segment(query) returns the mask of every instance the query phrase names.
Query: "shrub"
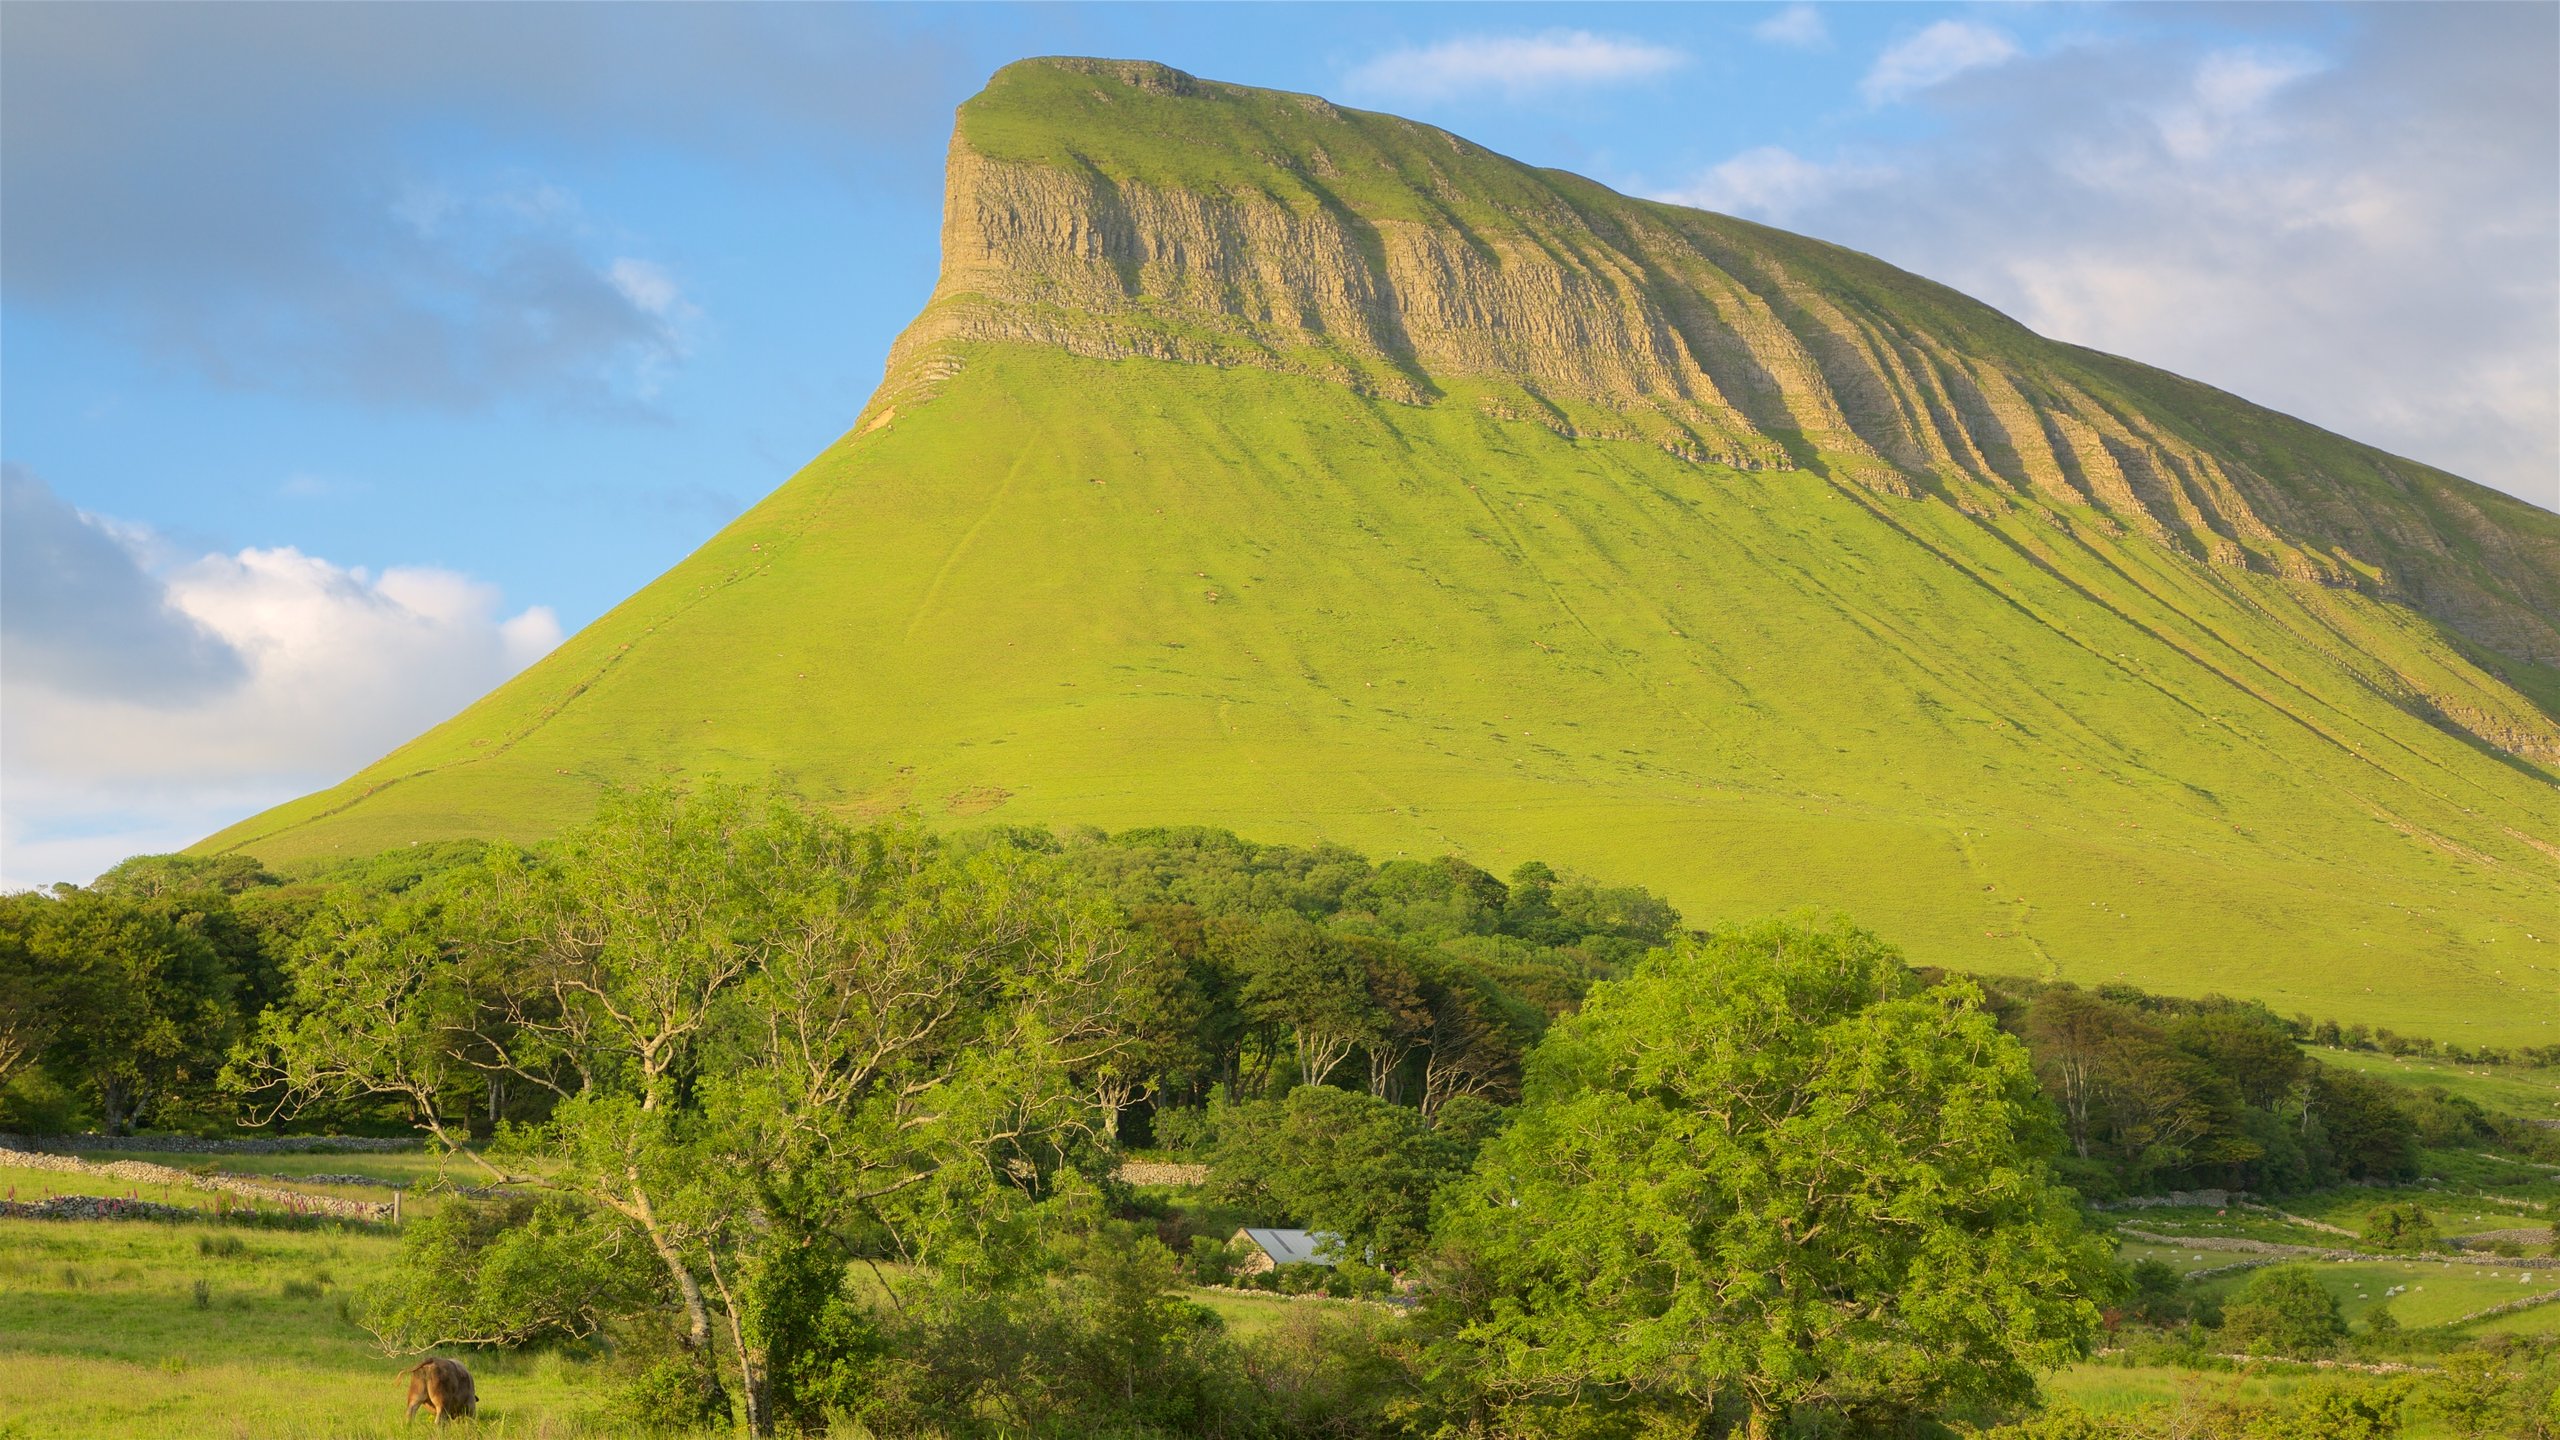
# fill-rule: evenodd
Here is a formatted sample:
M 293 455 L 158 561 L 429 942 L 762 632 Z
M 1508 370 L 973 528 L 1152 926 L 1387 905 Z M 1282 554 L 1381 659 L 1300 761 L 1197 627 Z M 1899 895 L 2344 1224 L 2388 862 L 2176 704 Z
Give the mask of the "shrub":
M 2437 1248 L 2443 1242 L 2428 1211 L 2418 1202 L 2398 1202 L 2379 1206 L 2368 1212 L 2362 1225 L 2362 1240 L 2366 1247 L 2393 1253 L 2400 1253 Z
M 407 1226 L 398 1263 L 382 1279 L 364 1289 L 358 1307 L 360 1322 L 388 1346 L 410 1352 L 451 1344 L 509 1345 L 589 1337 L 611 1316 L 645 1306 L 656 1277 L 643 1246 L 629 1242 L 603 1214 L 563 1196 L 513 1197 L 492 1201 L 454 1201 Z
M 1228 1244 L 1211 1235 L 1196 1235 L 1191 1239 L 1183 1265 L 1193 1284 L 1216 1285 L 1229 1283 L 1235 1274 L 1241 1259 Z
M 2184 1287 L 2183 1277 L 2175 1268 L 2157 1259 L 2143 1259 L 2128 1268 L 2127 1277 L 2129 1291 L 2128 1309 L 2133 1318 L 2153 1325 L 2167 1325 L 2188 1318 L 2192 1308 L 2181 1293 Z
M 2337 1301 L 2306 1266 L 2281 1266 L 2257 1270 L 2224 1309 L 2222 1336 L 2226 1346 L 2254 1355 L 2312 1356 L 2328 1352 L 2346 1331 Z

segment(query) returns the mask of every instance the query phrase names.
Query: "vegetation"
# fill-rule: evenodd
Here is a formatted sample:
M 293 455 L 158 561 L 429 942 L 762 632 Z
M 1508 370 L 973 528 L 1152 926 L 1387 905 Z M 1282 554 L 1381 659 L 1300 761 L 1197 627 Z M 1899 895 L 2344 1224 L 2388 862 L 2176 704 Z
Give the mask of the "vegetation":
M 2379 1245 L 2505 1229 L 2560 1187 L 2528 1160 L 2539 1133 L 2436 1086 L 2357 1078 L 2303 1048 L 2312 1026 L 2244 1003 L 1915 971 L 1866 931 L 1802 918 L 1690 931 L 1661 899 L 1524 862 L 1505 881 L 1455 859 L 1372 861 L 1341 848 L 1256 845 L 1210 830 L 935 832 L 844 823 L 763 793 L 636 791 L 545 847 L 427 847 L 285 879 L 233 862 L 137 860 L 91 890 L 11 898 L 12 933 L 39 938 L 12 983 L 105 972 L 103 956 L 196 954 L 154 1004 L 219 1012 L 228 1068 L 201 1051 L 128 1091 L 124 1120 L 213 1128 L 237 1119 L 425 1131 L 427 1155 L 228 1155 L 219 1163 L 316 1191 L 311 1175 L 365 1175 L 413 1186 L 399 1239 L 241 1205 L 186 1227 L 0 1219 L 54 1255 L 0 1275 L 61 1330 L 0 1330 L 0 1367 L 31 1382 L 0 1413 L 51 1433 L 154 1434 L 160 1390 L 51 1379 L 182 1362 L 254 1432 L 324 1429 L 385 1402 L 371 1353 L 466 1352 L 492 1409 L 557 1434 L 868 1428 L 878 1435 L 1362 1436 L 1860 1433 L 2056 1422 L 2110 1393 L 2062 1367 L 2094 1345 L 2205 1374 L 2226 1354 L 2468 1355 L 2463 1336 L 2520 1346 L 2504 1374 L 2528 1376 L 2560 1305 L 2509 1309 L 2560 1274 L 2463 1260 L 2223 1270 L 2228 1255 L 2106 1239 L 2070 1196 L 2185 1183 L 2313 1187 L 2275 1212 L 2146 1209 L 2144 1232 L 2338 1245 L 2309 1222 L 2373 1228 Z M 204 1309 L 310 1332 L 288 1351 L 299 1399 L 244 1398 L 249 1353 L 179 1339 Z M 58 1030 L 20 1066 L 9 1104 L 94 1125 L 111 1096 Z M 1235 1291 L 1239 1225 L 1301 1226 L 1334 1237 L 1331 1261 L 1251 1276 L 1267 1299 Z M 1206 1185 L 1133 1188 L 1115 1174 L 1130 1145 L 1206 1166 Z M 2231 1400 L 2231 1425 L 2303 1425 L 2307 1393 L 2276 1386 Z M 122 1180 L 27 1170 L 17 1193 L 128 1194 Z M 2163 1388 L 2144 1381 L 2089 1423 L 2152 1424 Z M 2321 1189 L 2335 1178 L 2422 1172 L 2463 1189 Z M 2443 1427 L 2422 1385 L 2391 1401 L 2391 1424 Z M 346 1262 L 286 1261 L 243 1292 L 233 1270 L 316 1245 Z M 97 1355 L 62 1340 L 94 1319 L 140 1338 Z M 2059 1372 L 2065 1399 L 2038 1412 L 2035 1379 Z
M 1859 930 L 1771 924 L 1726 930 L 1655 955 L 1631 978 L 1603 987 L 1537 1051 L 1526 1102 L 1448 1205 L 1457 1346 L 1518 1434 L 1553 1433 L 1555 1409 L 1621 1411 L 1618 1434 L 1654 1433 L 1683 1413 L 1735 1412 L 1753 1440 L 1819 1416 L 1877 1424 L 1971 1401 L 2018 1401 L 2033 1394 L 2034 1374 L 2085 1354 L 2113 1273 L 2042 1165 L 2054 1148 L 2024 1049 L 1998 1031 L 1966 984 L 1925 989 L 1889 949 Z
M 2244 998 L 2474 1046 L 2560 1044 L 2560 917 L 2548 861 L 2560 672 L 2457 631 L 2475 613 L 2535 636 L 2553 613 L 2548 514 L 2165 376 L 2042 340 L 1962 297 L 1859 256 L 1740 222 L 1628 200 L 1392 118 L 1111 67 L 1013 67 L 965 120 L 979 154 L 1045 170 L 1004 201 L 1060 205 L 1019 235 L 1095 233 L 1068 205 L 1091 178 L 1269 200 L 1272 228 L 1347 226 L 1340 249 L 1254 267 L 1338 279 L 1394 224 L 1461 285 L 1451 315 L 1540 295 L 1617 297 L 1666 317 L 1621 347 L 1559 354 L 1535 395 L 1495 374 L 1244 335 L 1211 297 L 1249 293 L 1246 276 L 1170 273 L 1136 255 L 1212 257 L 1244 244 L 1145 244 L 997 317 L 1044 344 L 965 335 L 996 272 L 958 269 L 863 423 L 734 526 L 504 688 L 364 773 L 208 841 L 279 867 L 463 836 L 528 843 L 592 816 L 606 788 L 663 777 L 771 779 L 840 814 L 918 813 L 938 825 L 1202 824 L 1393 859 L 1456 853 L 1502 875 L 1527 857 L 1645 885 L 1692 915 L 1737 916 L 1840 903 L 1931 961 L 1969 971 Z M 1642 345 L 1708 358 L 1803 330 L 1724 406 L 1693 363 L 1648 389 Z M 1572 376 L 1626 373 L 1629 396 L 1697 396 L 1685 416 L 1575 393 Z M 1817 419 L 1842 411 L 1948 422 L 1860 437 Z M 2091 453 L 2029 463 L 2046 433 L 2087 433 Z M 1625 318 L 1598 301 L 1526 336 Z M 1832 373 L 1800 357 L 1874 353 L 1879 370 Z M 1930 375 L 1947 398 L 1878 406 Z M 2403 603 L 2442 594 L 2451 621 Z

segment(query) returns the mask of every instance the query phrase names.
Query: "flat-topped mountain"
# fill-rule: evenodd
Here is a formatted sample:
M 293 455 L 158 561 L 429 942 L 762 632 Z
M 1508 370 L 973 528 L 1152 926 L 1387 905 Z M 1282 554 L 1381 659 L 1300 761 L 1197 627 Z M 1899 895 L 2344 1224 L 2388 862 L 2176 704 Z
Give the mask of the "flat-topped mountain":
M 1955 292 L 1838 247 L 1517 164 L 1429 126 L 1130 62 L 1045 59 L 1010 66 L 961 110 L 951 150 L 941 280 L 849 434 L 707 546 L 494 694 L 354 778 L 205 841 L 282 860 L 460 835 L 538 836 L 587 813 L 602 786 L 672 776 L 774 777 L 827 805 L 972 823 L 1221 825 L 1263 839 L 1336 840 L 1382 854 L 1459 852 L 1498 870 L 1532 854 L 1664 891 L 1698 921 L 1812 901 L 1846 909 L 1931 963 L 2236 994 L 2455 1039 L 2560 1041 L 2560 516 L 2142 365 L 2047 340 Z

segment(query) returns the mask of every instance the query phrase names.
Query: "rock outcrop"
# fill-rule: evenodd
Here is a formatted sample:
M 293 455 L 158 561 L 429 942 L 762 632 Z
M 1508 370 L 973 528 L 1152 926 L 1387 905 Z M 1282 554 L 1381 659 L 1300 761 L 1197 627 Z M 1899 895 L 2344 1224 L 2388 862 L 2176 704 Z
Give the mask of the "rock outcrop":
M 2057 524 L 2148 536 L 2201 562 L 2376 593 L 2411 605 L 2481 646 L 2535 665 L 2560 667 L 2560 517 L 2147 367 L 2045 340 L 1978 302 L 1854 252 L 1728 217 L 1628 198 L 1581 177 L 1523 166 L 1426 125 L 1294 95 L 1205 82 L 1152 62 L 1050 59 L 1013 65 L 962 110 L 949 157 L 941 278 L 929 305 L 898 345 L 867 424 L 954 374 L 973 341 L 1048 346 L 1087 356 L 1262 367 L 1327 378 L 1365 395 L 1411 405 L 1463 403 L 1579 436 L 1643 440 L 1689 459 L 1743 470 L 1814 469 L 1901 494 L 1932 493 L 1969 510 L 2032 509 Z M 2423 676 L 2376 675 L 2412 711 L 2509 752 L 2560 760 L 2560 729 L 2548 715 L 2491 715 L 2440 701 Z

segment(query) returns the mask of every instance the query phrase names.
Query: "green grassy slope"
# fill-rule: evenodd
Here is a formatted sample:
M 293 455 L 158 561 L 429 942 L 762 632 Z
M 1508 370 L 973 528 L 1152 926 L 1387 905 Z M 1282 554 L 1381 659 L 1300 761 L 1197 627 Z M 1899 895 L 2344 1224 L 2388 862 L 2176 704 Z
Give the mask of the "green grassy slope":
M 951 268 L 864 423 L 751 513 L 511 684 L 358 776 L 207 840 L 284 861 L 454 835 L 540 836 L 587 813 L 602 786 L 670 776 L 769 776 L 858 814 L 906 808 L 949 823 L 1219 824 L 1261 839 L 1335 839 L 1379 854 L 1459 852 L 1498 871 L 1532 855 L 1663 890 L 1696 921 L 1810 902 L 1845 908 L 1930 963 L 2261 996 L 2276 1005 L 2470 1041 L 2553 1040 L 2560 995 L 2560 788 L 2545 756 L 2554 674 L 2537 662 L 2541 531 L 2477 489 L 2137 367 L 2046 344 L 1949 292 L 1809 241 L 1753 240 L 1862 314 L 1900 309 L 1902 334 L 2004 355 L 2008 372 L 2116 413 L 2185 490 L 2153 494 L 2183 531 L 2129 501 L 2057 491 L 2007 459 L 1891 461 L 1894 445 L 1954 451 L 1967 426 L 1784 425 L 1857 388 L 1841 366 L 1722 411 L 1702 381 L 1692 402 L 1648 411 L 1612 376 L 1470 371 L 1465 337 L 1288 350 L 1150 259 L 1130 270 L 1118 327 L 1002 338 L 1033 302 L 985 298 L 1045 261 Z M 1499 192 L 1481 211 L 1446 218 L 1498 252 Z M 1571 185 L 1473 151 L 1467 158 L 1548 195 Z M 992 232 L 1049 202 L 1032 198 L 980 206 Z M 1207 335 L 1213 364 L 1147 337 Z M 2253 452 L 2212 483 L 2192 457 Z

